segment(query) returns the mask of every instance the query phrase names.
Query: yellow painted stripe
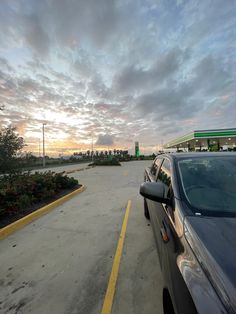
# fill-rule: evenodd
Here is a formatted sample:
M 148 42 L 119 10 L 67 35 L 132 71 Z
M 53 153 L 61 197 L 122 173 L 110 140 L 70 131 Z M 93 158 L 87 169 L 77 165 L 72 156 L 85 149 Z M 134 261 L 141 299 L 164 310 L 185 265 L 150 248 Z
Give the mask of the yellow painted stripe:
M 122 254 L 124 241 L 126 232 L 129 214 L 131 206 L 131 200 L 129 200 L 127 205 L 125 214 L 119 239 L 114 259 L 112 269 L 110 276 L 106 293 L 103 305 L 101 314 L 110 314 L 112 309 L 113 301 L 118 275 L 121 258 Z
M 0 240 L 4 238 L 28 224 L 45 214 L 49 212 L 49 211 L 62 204 L 76 195 L 84 191 L 86 188 L 83 184 L 81 187 L 74 191 L 68 194 L 49 204 L 37 210 L 26 216 L 7 226 L 1 229 L 0 230 Z

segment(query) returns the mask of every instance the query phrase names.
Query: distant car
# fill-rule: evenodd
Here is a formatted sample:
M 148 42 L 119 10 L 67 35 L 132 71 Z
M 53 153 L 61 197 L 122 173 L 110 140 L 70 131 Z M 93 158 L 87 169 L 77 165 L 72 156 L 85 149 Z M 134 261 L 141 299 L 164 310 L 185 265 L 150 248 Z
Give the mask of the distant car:
M 164 154 L 157 157 L 150 168 L 145 170 L 144 181 L 140 188 L 140 193 L 144 198 L 144 213 L 146 218 L 150 218 L 157 246 L 159 259 L 164 279 L 163 294 L 163 303 L 164 313 L 175 313 L 179 314 L 204 313 L 210 314 L 225 313 L 236 313 L 236 153 L 206 153 L 192 153 Z

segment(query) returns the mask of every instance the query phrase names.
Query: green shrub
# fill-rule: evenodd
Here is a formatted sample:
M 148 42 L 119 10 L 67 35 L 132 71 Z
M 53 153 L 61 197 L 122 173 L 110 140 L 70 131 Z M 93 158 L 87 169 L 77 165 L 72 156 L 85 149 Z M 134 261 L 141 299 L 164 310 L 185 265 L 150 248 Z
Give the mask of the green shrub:
M 28 173 L 7 175 L 0 178 L 0 213 L 4 212 L 13 213 L 30 206 L 34 204 L 45 200 L 53 196 L 61 191 L 66 189 L 70 189 L 78 185 L 78 180 L 73 178 L 69 177 L 63 173 L 54 173 L 49 171 L 45 173 L 39 173 L 37 172 L 33 174 Z
M 18 205 L 20 209 L 24 209 L 29 207 L 32 203 L 32 200 L 30 196 L 26 194 L 22 194 L 24 195 L 20 195 L 18 201 Z
M 93 160 L 95 161 L 91 164 L 89 165 L 96 166 L 119 166 L 121 165 L 118 159 L 114 158 L 112 159 L 99 159 Z

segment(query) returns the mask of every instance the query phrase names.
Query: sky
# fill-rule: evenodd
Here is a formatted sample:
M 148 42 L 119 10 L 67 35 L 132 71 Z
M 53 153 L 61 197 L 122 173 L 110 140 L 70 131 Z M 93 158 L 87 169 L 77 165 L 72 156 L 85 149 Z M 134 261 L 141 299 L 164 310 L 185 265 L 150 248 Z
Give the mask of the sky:
M 42 124 L 46 122 L 45 129 L 46 153 L 50 155 L 68 154 L 91 149 L 94 142 L 94 150 L 127 149 L 132 153 L 135 140 L 140 143 L 141 153 L 147 154 L 158 151 L 163 143 L 193 130 L 236 127 L 236 0 L 228 0 L 76 0 L 0 0 L 0 106 L 4 105 L 4 110 L 0 112 L 0 127 L 11 125 L 16 127 L 27 143 L 26 150 L 38 155 L 42 149 Z

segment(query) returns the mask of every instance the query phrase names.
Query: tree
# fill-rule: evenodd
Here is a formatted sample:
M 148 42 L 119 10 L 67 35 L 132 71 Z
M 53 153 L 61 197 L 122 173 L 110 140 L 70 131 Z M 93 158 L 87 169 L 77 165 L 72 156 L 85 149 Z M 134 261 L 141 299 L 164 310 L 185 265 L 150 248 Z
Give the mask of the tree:
M 33 152 L 27 152 L 24 157 L 25 160 L 31 162 L 36 162 L 37 161 L 37 157 L 36 156 L 31 153 Z
M 17 167 L 17 157 L 22 148 L 25 146 L 23 137 L 18 136 L 20 135 L 16 132 L 16 128 L 9 126 L 11 127 L 6 127 L 1 129 L 0 132 L 0 173 L 9 173 L 14 171 Z

